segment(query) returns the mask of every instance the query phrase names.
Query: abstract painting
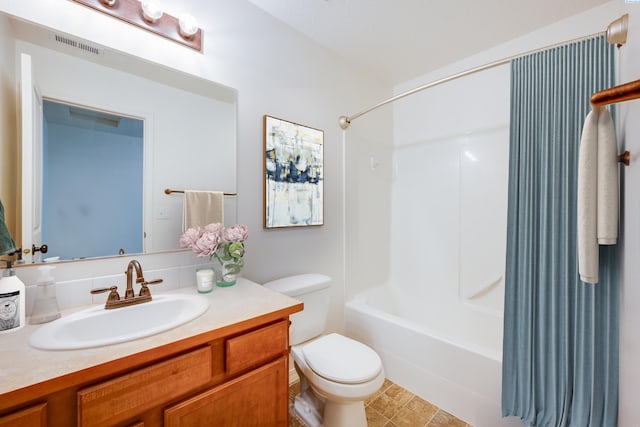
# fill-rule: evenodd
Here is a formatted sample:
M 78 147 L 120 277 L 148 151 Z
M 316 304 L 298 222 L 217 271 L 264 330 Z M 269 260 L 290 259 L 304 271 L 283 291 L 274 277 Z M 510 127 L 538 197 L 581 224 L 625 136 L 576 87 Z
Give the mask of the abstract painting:
M 264 124 L 264 228 L 272 228 L 323 225 L 323 131 L 265 115 Z

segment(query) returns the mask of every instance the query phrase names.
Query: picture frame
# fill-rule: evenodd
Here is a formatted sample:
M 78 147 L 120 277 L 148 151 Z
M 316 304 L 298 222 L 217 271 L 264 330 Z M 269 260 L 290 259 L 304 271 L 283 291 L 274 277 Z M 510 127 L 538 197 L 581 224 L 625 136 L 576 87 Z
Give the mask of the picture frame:
M 263 119 L 264 185 L 264 200 L 263 225 L 264 229 L 312 226 L 320 226 L 324 224 L 324 131 L 271 116 L 265 114 Z

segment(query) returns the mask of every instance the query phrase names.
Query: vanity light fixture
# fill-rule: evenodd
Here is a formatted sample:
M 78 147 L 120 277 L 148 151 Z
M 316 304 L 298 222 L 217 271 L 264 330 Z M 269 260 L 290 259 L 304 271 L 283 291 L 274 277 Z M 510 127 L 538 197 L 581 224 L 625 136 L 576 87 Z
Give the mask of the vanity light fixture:
M 145 21 L 152 24 L 156 22 L 163 16 L 163 12 L 159 5 L 155 2 L 150 0 L 142 0 L 141 3 L 142 11 Z
M 179 18 L 179 31 L 182 36 L 187 39 L 193 38 L 196 34 L 198 30 L 198 25 L 196 19 L 191 14 L 183 13 Z
M 157 0 L 71 0 L 113 17 L 181 44 L 202 52 L 202 29 L 198 27 L 196 19 L 190 15 L 181 15 L 180 19 L 163 12 Z

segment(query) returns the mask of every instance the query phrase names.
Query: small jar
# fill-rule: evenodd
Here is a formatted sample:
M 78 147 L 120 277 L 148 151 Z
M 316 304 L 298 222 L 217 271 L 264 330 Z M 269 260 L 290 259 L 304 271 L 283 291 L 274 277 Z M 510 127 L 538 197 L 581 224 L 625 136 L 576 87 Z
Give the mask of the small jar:
M 212 291 L 214 287 L 215 283 L 215 271 L 211 268 L 201 268 L 196 270 L 197 289 L 199 293 L 208 293 Z

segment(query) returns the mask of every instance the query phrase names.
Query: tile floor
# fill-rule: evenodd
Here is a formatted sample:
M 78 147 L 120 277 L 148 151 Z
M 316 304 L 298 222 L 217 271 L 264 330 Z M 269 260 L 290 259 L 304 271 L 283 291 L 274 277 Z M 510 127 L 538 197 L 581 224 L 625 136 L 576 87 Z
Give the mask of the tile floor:
M 365 402 L 365 408 L 369 427 L 473 427 L 468 424 L 392 382 L 387 379 L 379 391 Z M 299 389 L 299 382 L 294 382 L 289 389 L 290 413 L 289 427 L 306 427 L 304 423 L 295 416 L 292 408 L 293 400 Z

